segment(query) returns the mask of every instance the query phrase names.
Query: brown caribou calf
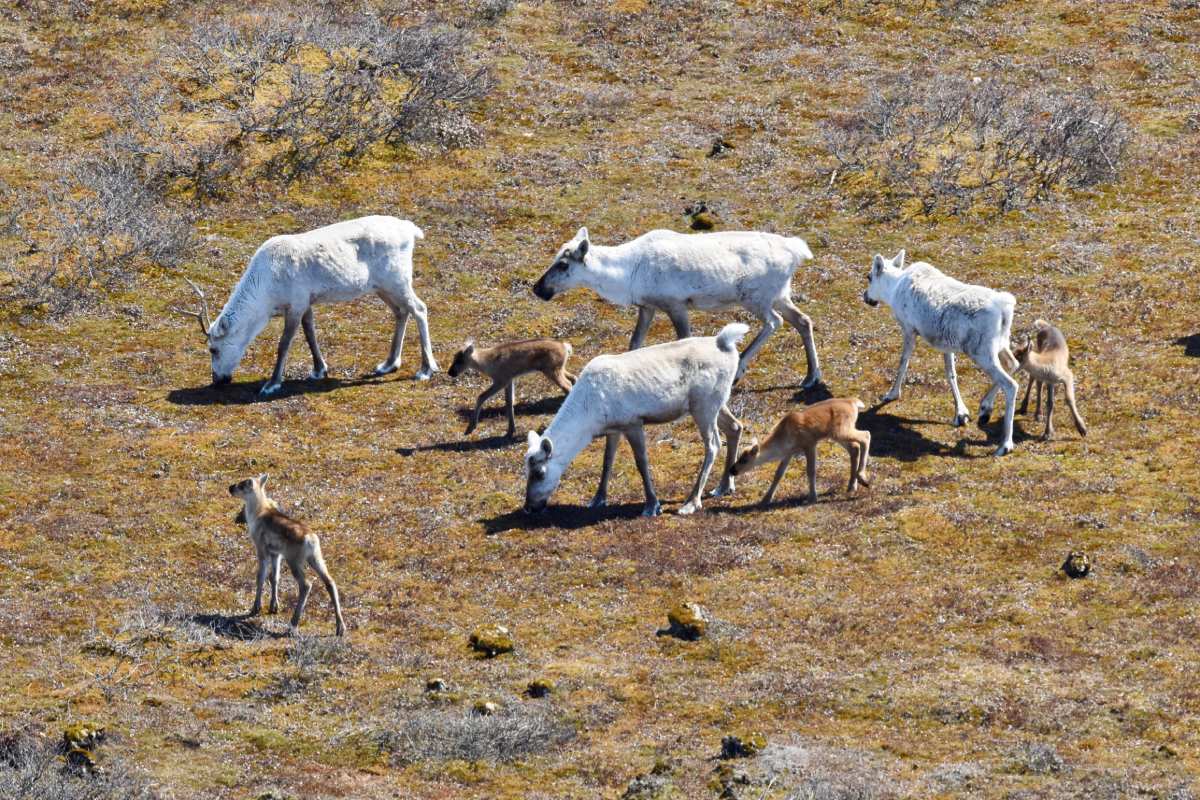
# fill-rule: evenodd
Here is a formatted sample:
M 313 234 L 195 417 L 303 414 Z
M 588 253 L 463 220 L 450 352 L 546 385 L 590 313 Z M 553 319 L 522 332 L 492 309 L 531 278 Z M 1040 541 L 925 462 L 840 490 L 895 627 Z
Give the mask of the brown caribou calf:
M 268 477 L 265 473 L 256 478 L 249 478 L 229 486 L 229 494 L 244 501 L 243 515 L 250 537 L 256 548 L 258 563 L 255 601 L 248 616 L 255 616 L 261 613 L 262 598 L 264 581 L 269 577 L 271 590 L 269 613 L 276 613 L 278 609 L 278 585 L 281 561 L 286 561 L 299 587 L 299 594 L 290 625 L 290 633 L 296 634 L 311 588 L 305 576 L 305 566 L 311 566 L 323 582 L 332 602 L 336 618 L 336 634 L 343 637 L 345 628 L 338 590 L 325 565 L 318 536 L 309 532 L 304 524 L 280 511 L 276 503 L 265 495 L 265 487 Z
M 452 379 L 468 370 L 475 370 L 491 378 L 493 384 L 479 395 L 465 435 L 469 435 L 476 429 L 483 404 L 499 391 L 506 390 L 506 408 L 508 420 L 508 438 L 517 435 L 514 410 L 515 390 L 514 385 L 516 377 L 531 372 L 540 372 L 568 394 L 576 378 L 566 371 L 566 364 L 573 351 L 570 344 L 549 339 L 533 339 L 504 343 L 488 348 L 477 347 L 469 340 L 456 355 L 448 372 Z
M 1035 419 L 1040 419 L 1041 413 L 1042 387 L 1046 386 L 1047 406 L 1046 426 L 1042 439 L 1049 440 L 1052 436 L 1055 387 L 1060 384 L 1064 384 L 1066 400 L 1075 425 L 1081 436 L 1087 436 L 1087 428 L 1077 409 L 1074 392 L 1074 377 L 1069 365 L 1069 350 L 1065 337 L 1059 329 L 1044 320 L 1038 319 L 1034 324 L 1036 336 L 1027 337 L 1025 345 L 1015 350 L 1014 354 L 1019 363 L 1018 371 L 1022 370 L 1029 374 L 1029 382 L 1019 413 L 1027 414 L 1030 390 L 1036 385 L 1037 393 Z
M 858 398 L 832 398 L 787 414 L 775 427 L 761 446 L 754 440 L 749 448 L 741 453 L 731 470 L 733 475 L 743 474 L 763 463 L 780 461 L 772 482 L 761 502 L 763 506 L 769 504 L 792 458 L 803 451 L 806 458 L 809 491 L 807 503 L 816 502 L 816 455 L 818 442 L 824 439 L 832 439 L 846 449 L 850 457 L 850 475 L 848 491 L 853 492 L 860 481 L 864 486 L 870 486 L 864 474 L 869 459 L 870 433 L 855 427 L 859 411 L 866 407 Z

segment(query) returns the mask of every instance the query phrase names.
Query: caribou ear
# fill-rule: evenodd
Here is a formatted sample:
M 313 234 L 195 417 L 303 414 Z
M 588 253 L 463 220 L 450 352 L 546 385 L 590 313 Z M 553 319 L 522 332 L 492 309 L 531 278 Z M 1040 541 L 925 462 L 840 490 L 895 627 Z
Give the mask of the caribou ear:
M 885 262 L 881 254 L 876 254 L 873 259 L 872 270 L 875 274 L 881 274 L 884 267 Z
M 527 432 L 527 444 L 530 451 L 531 452 L 539 446 L 540 442 L 540 436 L 534 429 Z
M 472 339 L 468 339 L 464 344 L 462 350 L 462 354 L 469 355 L 474 352 L 474 343 Z
M 263 473 L 259 475 L 258 480 L 260 487 L 265 488 L 266 485 L 269 479 L 269 475 L 267 473 Z
M 541 442 L 541 449 L 547 457 L 551 457 L 553 450 L 553 443 L 549 437 L 542 437 Z
M 229 325 L 229 321 L 227 317 L 221 316 L 217 321 L 215 326 L 211 332 L 209 337 L 215 337 L 219 338 L 224 336 L 228 331 Z
M 893 261 L 893 266 L 898 269 L 903 269 L 905 266 L 906 253 L 904 249 L 900 249 Z

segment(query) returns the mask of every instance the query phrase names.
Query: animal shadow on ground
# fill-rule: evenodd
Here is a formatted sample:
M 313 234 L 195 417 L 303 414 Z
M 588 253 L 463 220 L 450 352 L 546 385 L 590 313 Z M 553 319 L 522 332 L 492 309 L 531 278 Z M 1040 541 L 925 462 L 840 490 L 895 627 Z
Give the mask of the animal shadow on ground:
M 776 510 L 799 508 L 809 505 L 807 501 L 807 486 L 804 474 L 803 458 L 801 455 L 798 470 L 797 484 L 792 495 L 787 495 L 786 476 L 774 500 L 764 507 L 757 499 L 746 496 L 741 504 L 725 506 L 705 505 L 705 509 L 715 514 L 726 514 L 739 515 Z M 816 504 L 837 503 L 848 503 L 856 500 L 864 490 L 860 488 L 857 494 L 846 494 L 844 490 L 828 489 L 818 493 Z M 739 494 L 746 492 L 743 488 L 738 488 Z M 792 475 L 789 468 L 788 476 Z M 794 461 L 793 468 L 797 468 Z
M 858 418 L 859 427 L 871 433 L 870 455 L 894 458 L 898 460 L 912 462 L 929 455 L 967 457 L 964 449 L 967 444 L 986 445 L 987 440 L 961 440 L 953 448 L 927 437 L 911 427 L 920 424 L 939 424 L 933 421 L 907 418 L 887 413 L 880 413 L 883 404 L 878 404 L 860 413 Z
M 1189 357 L 1200 358 L 1200 333 L 1180 337 L 1174 340 L 1175 344 L 1184 348 L 1184 354 Z
M 545 396 L 537 401 L 523 401 L 514 403 L 514 416 L 521 416 L 556 414 L 566 396 Z M 481 411 L 480 418 L 480 425 L 485 420 L 496 418 L 506 419 L 505 405 L 502 392 L 491 399 L 488 406 Z M 473 405 L 458 407 L 457 412 L 458 416 L 465 422 L 470 420 L 474 409 Z
M 780 385 L 756 388 L 743 388 L 735 384 L 731 394 L 736 395 L 740 393 L 755 394 L 763 394 L 792 389 L 794 393 L 791 400 L 809 405 L 828 399 L 834 396 L 826 383 L 822 381 L 811 387 L 805 388 L 799 388 L 795 385 Z
M 480 520 L 489 536 L 513 530 L 522 530 L 529 531 L 550 528 L 558 528 L 574 530 L 590 526 L 600 522 L 621 519 L 636 519 L 640 516 L 644 506 L 642 502 L 611 505 L 595 509 L 582 505 L 553 505 L 548 507 L 546 511 L 532 515 L 520 509 Z
M 495 435 L 477 439 L 468 439 L 449 441 L 410 447 L 398 447 L 395 452 L 404 457 L 410 457 L 419 452 L 471 452 L 485 450 L 500 449 L 524 442 L 524 438 L 519 435 L 511 438 L 504 435 Z
M 210 629 L 218 636 L 243 641 L 251 641 L 266 638 L 283 638 L 282 634 L 271 632 L 265 629 L 257 622 L 252 620 L 246 615 L 196 614 L 190 618 L 193 623 Z
M 276 393 L 268 397 L 260 397 L 258 392 L 264 380 L 234 382 L 223 386 L 208 385 L 171 390 L 167 395 L 168 402 L 183 406 L 220 405 L 243 405 L 284 399 L 294 396 L 325 393 L 350 387 L 380 383 L 392 380 L 389 376 L 368 375 L 352 379 L 326 378 L 318 380 L 286 380 Z

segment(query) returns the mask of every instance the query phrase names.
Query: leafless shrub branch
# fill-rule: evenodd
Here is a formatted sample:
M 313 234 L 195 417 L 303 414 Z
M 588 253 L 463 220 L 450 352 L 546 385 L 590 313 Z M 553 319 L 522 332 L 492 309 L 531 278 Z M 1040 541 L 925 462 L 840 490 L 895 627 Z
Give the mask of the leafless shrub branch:
M 454 760 L 507 762 L 544 752 L 569 741 L 574 735 L 573 728 L 539 705 L 535 708 L 520 705 L 486 717 L 460 709 L 420 709 L 403 716 L 394 730 L 385 731 L 378 737 L 381 748 L 393 753 L 396 761 L 402 764 L 423 760 Z

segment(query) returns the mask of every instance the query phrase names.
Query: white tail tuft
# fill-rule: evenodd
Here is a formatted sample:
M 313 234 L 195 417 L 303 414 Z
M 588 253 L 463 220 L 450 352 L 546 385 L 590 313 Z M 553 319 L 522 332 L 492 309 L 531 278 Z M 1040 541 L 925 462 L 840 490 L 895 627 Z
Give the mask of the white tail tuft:
M 728 352 L 736 350 L 736 346 L 749 331 L 749 326 L 743 323 L 734 322 L 727 325 L 717 334 L 716 341 L 718 349 Z
M 1034 328 L 1038 330 L 1046 329 L 1051 327 L 1050 323 L 1043 319 L 1037 319 L 1033 324 Z
M 564 347 L 567 359 L 573 355 L 573 348 L 570 342 L 564 342 Z
M 854 400 L 855 407 L 860 411 L 867 410 L 865 405 L 860 399 L 856 398 Z
M 417 239 L 424 239 L 425 237 L 423 230 L 414 223 L 408 221 L 412 228 L 413 236 Z

